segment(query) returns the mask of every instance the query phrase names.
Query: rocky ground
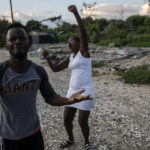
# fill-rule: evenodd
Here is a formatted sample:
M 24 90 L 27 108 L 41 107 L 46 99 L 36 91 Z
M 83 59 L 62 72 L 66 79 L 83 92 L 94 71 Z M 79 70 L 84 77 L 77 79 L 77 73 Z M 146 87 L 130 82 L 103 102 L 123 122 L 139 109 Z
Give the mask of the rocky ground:
M 102 48 L 92 46 L 91 50 L 92 58 L 99 62 L 98 56 L 102 54 L 107 58 L 107 54 L 112 60 L 104 59 L 106 64 L 104 67 L 97 69 L 92 70 L 97 73 L 92 76 L 96 94 L 96 102 L 92 110 L 90 115 L 89 124 L 91 128 L 91 133 L 90 138 L 92 143 L 96 146 L 96 150 L 150 150 L 150 85 L 141 85 L 135 84 L 133 85 L 125 84 L 118 79 L 120 78 L 113 73 L 117 70 L 115 69 L 125 68 L 125 69 L 139 65 L 145 63 L 150 63 L 150 56 L 149 49 L 144 49 L 137 51 L 137 49 L 128 49 L 127 52 L 131 51 L 134 53 L 122 54 L 118 54 L 116 49 L 111 49 L 114 51 L 110 54 L 109 52 L 104 52 Z M 41 122 L 41 125 L 45 143 L 45 150 L 59 150 L 59 143 L 66 137 L 66 133 L 64 129 L 63 122 L 63 111 L 64 107 L 53 107 L 46 104 L 43 99 L 39 93 L 37 97 L 37 106 Z M 68 70 L 56 73 L 53 73 L 47 64 L 45 60 L 38 56 L 36 52 L 32 51 L 29 55 L 29 58 L 33 61 L 44 66 L 48 73 L 50 81 L 56 92 L 63 96 L 65 96 L 68 88 L 70 73 Z M 78 124 L 78 113 L 75 118 L 74 123 L 75 145 L 65 150 L 83 150 L 84 145 L 84 141 Z M 61 56 L 70 53 L 67 51 L 63 53 L 62 52 L 59 46 L 54 45 L 53 48 L 55 52 L 52 53 L 54 56 L 57 51 L 57 60 Z M 8 58 L 8 51 L 1 50 L 0 56 L 0 60 L 2 61 Z M 97 52 L 92 52 L 93 49 L 97 50 Z M 64 46 L 63 49 L 67 48 Z M 138 52 L 135 54 L 134 52 Z

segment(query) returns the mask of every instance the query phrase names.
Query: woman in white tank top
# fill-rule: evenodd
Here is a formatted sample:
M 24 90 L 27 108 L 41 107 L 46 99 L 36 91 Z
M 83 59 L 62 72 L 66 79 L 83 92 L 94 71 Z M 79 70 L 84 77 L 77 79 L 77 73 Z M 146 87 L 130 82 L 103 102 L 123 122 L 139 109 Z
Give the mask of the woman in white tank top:
M 54 72 L 62 71 L 63 70 L 67 68 L 71 71 L 71 76 L 70 80 L 69 87 L 66 97 L 70 97 L 73 94 L 81 90 L 81 89 L 85 89 L 85 91 L 83 95 L 91 94 L 90 95 L 93 99 L 94 100 L 88 100 L 77 103 L 71 105 L 67 105 L 65 108 L 64 113 L 64 123 L 66 130 L 68 134 L 68 139 L 61 143 L 61 148 L 65 148 L 70 146 L 70 145 L 74 144 L 73 127 L 72 121 L 73 121 L 77 109 L 79 109 L 79 124 L 81 128 L 82 133 L 85 140 L 85 148 L 86 150 L 90 150 L 94 149 L 92 145 L 90 144 L 89 139 L 89 129 L 88 120 L 90 113 L 90 111 L 95 101 L 94 98 L 95 98 L 94 88 L 93 87 L 91 73 L 91 60 L 90 55 L 88 49 L 88 44 L 87 35 L 84 26 L 80 17 L 78 13 L 77 8 L 73 5 L 68 7 L 69 11 L 73 13 L 77 21 L 79 29 L 80 29 L 80 38 L 79 38 L 75 36 L 70 37 L 68 41 L 68 45 L 69 49 L 74 53 L 70 55 L 70 56 L 64 59 L 63 61 L 56 65 L 53 63 L 49 57 L 48 52 L 47 50 L 43 51 L 42 55 L 47 59 L 49 65 Z

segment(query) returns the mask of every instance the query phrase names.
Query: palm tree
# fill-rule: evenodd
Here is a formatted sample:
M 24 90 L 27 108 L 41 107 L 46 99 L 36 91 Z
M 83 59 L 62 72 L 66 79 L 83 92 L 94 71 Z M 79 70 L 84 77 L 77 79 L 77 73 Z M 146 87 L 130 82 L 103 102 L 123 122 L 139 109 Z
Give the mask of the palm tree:
M 13 14 L 12 1 L 13 0 L 10 0 L 10 4 L 11 14 L 12 22 L 14 22 Z

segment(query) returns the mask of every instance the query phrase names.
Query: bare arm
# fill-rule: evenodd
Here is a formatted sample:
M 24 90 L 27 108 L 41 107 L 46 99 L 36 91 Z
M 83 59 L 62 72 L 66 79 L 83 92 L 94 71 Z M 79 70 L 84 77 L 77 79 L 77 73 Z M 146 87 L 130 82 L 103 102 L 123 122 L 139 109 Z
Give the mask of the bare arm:
M 63 106 L 63 105 L 76 103 L 84 100 L 91 99 L 93 99 L 89 96 L 91 95 L 84 96 L 80 95 L 86 90 L 82 90 L 74 94 L 69 98 L 61 97 L 60 95 L 56 94 L 56 93 L 50 83 L 49 84 L 48 76 L 44 68 L 42 67 L 38 67 L 39 73 L 40 73 L 41 81 L 40 86 L 39 88 L 41 93 L 45 100 L 45 102 L 51 105 L 56 106 Z
M 60 96 L 61 95 L 55 95 L 48 101 L 46 102 L 49 103 L 51 105 L 56 106 L 60 106 L 72 104 L 85 100 L 87 100 L 91 99 L 91 100 L 93 99 L 89 96 L 91 95 L 83 96 L 81 96 L 81 92 L 82 93 L 86 90 L 82 90 L 74 94 L 69 98 L 65 98 Z
M 88 49 L 88 43 L 87 34 L 83 23 L 77 9 L 75 5 L 72 5 L 68 7 L 68 10 L 73 13 L 77 21 L 80 32 L 80 51 L 83 56 L 87 58 L 91 57 L 90 56 Z
M 58 64 L 57 65 L 52 62 L 50 58 L 47 50 L 44 50 L 42 54 L 44 56 L 48 63 L 50 67 L 54 72 L 58 72 L 63 70 L 67 68 L 68 68 L 69 62 L 69 56 L 67 57 L 62 61 Z

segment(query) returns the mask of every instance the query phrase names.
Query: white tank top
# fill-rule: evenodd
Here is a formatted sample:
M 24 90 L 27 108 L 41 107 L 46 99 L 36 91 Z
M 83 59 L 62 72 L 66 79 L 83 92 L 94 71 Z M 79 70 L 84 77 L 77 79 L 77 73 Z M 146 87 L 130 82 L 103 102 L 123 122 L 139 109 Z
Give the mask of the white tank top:
M 71 72 L 71 76 L 70 81 L 69 88 L 73 89 L 71 90 L 83 89 L 83 88 L 88 90 L 92 90 L 92 91 L 94 90 L 93 87 L 92 79 L 91 74 L 91 58 L 87 58 L 83 57 L 81 53 L 80 54 L 80 50 L 76 55 L 74 58 L 72 53 L 70 57 L 69 65 L 68 67 Z

